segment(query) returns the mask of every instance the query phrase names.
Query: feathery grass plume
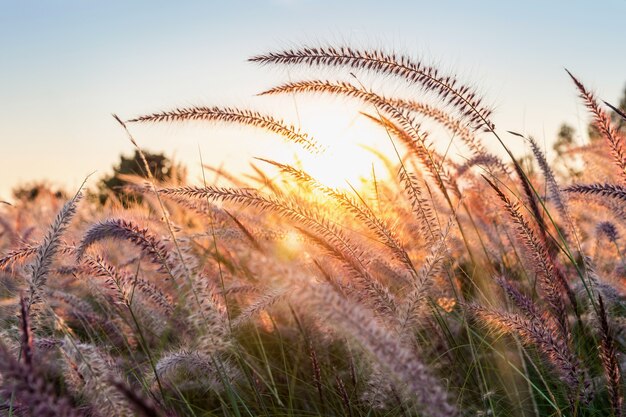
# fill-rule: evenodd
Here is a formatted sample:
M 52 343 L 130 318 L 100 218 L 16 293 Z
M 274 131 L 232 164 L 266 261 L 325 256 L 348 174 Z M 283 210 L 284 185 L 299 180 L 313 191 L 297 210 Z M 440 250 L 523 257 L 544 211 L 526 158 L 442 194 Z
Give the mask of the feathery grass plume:
M 563 195 L 557 183 L 553 172 L 548 163 L 544 154 L 533 137 L 528 137 L 527 139 L 530 144 L 533 154 L 543 174 L 548 190 L 550 198 L 566 226 L 568 231 L 569 237 L 573 239 L 578 234 L 573 221 L 568 210 L 566 196 Z
M 408 195 L 409 202 L 410 202 L 414 213 L 417 217 L 420 226 L 421 234 L 426 237 L 426 242 L 433 244 L 441 237 L 441 232 L 436 212 L 431 201 L 423 196 L 424 192 L 420 183 L 415 174 L 406 172 L 403 170 L 399 170 L 399 178 L 404 190 Z
M 291 294 L 293 301 L 297 303 L 307 311 L 319 314 L 322 320 L 333 323 L 353 337 L 386 369 L 405 387 L 403 394 L 413 398 L 419 403 L 424 414 L 433 417 L 455 416 L 459 415 L 458 409 L 449 402 L 448 394 L 437 378 L 433 376 L 426 366 L 414 353 L 403 346 L 395 334 L 384 328 L 366 308 L 351 302 L 334 291 L 329 285 L 320 286 L 305 286 Z
M 130 305 L 132 296 L 140 295 L 143 298 L 150 301 L 164 315 L 169 316 L 173 313 L 174 309 L 173 301 L 169 295 L 165 293 L 153 283 L 136 275 L 131 275 L 109 264 L 101 256 L 97 255 L 92 256 L 84 253 L 81 257 L 81 261 L 86 269 L 95 277 L 104 278 L 104 284 L 103 288 L 107 290 L 107 295 L 113 298 L 115 302 L 126 305 Z
M 265 172 L 252 162 L 248 165 L 252 168 L 256 175 L 244 175 L 260 185 L 260 187 L 266 189 L 270 191 L 275 195 L 282 196 L 283 192 L 279 186 L 274 179 L 269 177 Z
M 612 243 L 616 243 L 619 238 L 619 233 L 615 225 L 608 221 L 602 221 L 596 225 L 596 229 L 597 233 L 606 236 Z
M 0 258 L 0 271 L 5 270 L 9 270 L 12 265 L 16 263 L 23 262 L 27 258 L 38 252 L 39 248 L 38 246 L 34 245 L 27 244 L 27 245 L 8 251 L 4 257 Z
M 499 276 L 496 281 L 503 289 L 511 301 L 525 314 L 527 318 L 535 320 L 543 321 L 542 315 L 537 305 L 528 297 L 524 294 L 512 283 L 503 276 Z
M 115 377 L 110 380 L 110 384 L 114 387 L 124 396 L 126 400 L 139 415 L 143 417 L 165 417 L 166 415 L 162 413 L 155 403 L 149 398 L 144 395 L 139 390 L 131 388 L 124 380 L 118 377 Z M 174 417 L 175 415 L 170 412 L 166 417 Z
M 419 321 L 420 315 L 420 311 L 424 306 L 424 300 L 428 297 L 429 291 L 432 286 L 434 277 L 441 272 L 447 251 L 446 240 L 451 224 L 449 224 L 439 241 L 431 246 L 430 253 L 425 259 L 417 275 L 417 279 L 412 284 L 412 289 L 406 296 L 403 301 L 402 312 L 400 320 L 401 325 L 399 333 L 404 338 L 408 339 L 413 336 L 413 332 L 407 332 L 407 329 L 411 329 Z
M 237 381 L 241 376 L 239 369 L 234 366 L 230 361 L 220 358 L 215 355 L 209 356 L 196 351 L 182 350 L 171 352 L 166 352 L 158 361 L 155 367 L 157 373 L 162 380 L 176 389 L 184 388 L 187 383 L 189 387 L 200 386 L 205 390 L 217 392 L 223 391 L 225 387 Z
M 329 266 L 325 264 L 323 265 L 319 259 L 314 258 L 313 263 L 315 266 L 316 270 L 320 272 L 323 280 L 333 287 L 337 292 L 344 296 L 347 296 L 346 291 L 346 286 L 333 274 L 332 270 Z
M 399 107 L 404 108 L 422 115 L 437 122 L 451 133 L 459 137 L 467 146 L 474 155 L 481 155 L 487 153 L 483 144 L 479 141 L 474 133 L 463 124 L 461 120 L 455 118 L 447 112 L 426 103 L 402 99 L 394 98 L 389 101 Z
M 243 284 L 241 285 L 234 285 L 224 289 L 223 294 L 226 295 L 236 295 L 240 294 L 245 295 L 251 294 L 258 295 L 264 291 L 256 285 Z
M 623 224 L 626 223 L 626 206 L 620 200 L 609 198 L 605 198 L 597 197 L 593 199 L 593 202 L 602 206 L 609 210 L 615 217 L 617 221 Z M 583 198 L 583 195 L 578 196 Z
M 24 299 L 23 295 L 20 295 L 20 312 L 21 344 L 20 342 L 21 350 L 21 357 L 24 363 L 27 367 L 31 367 L 33 364 L 33 338 L 26 300 Z
M 626 202 L 626 187 L 616 184 L 611 184 L 607 183 L 603 184 L 597 183 L 592 184 L 576 184 L 569 186 L 564 189 L 565 192 L 582 194 L 583 195 L 589 195 L 603 197 L 608 197 L 622 203 Z
M 474 156 L 469 160 L 474 160 L 476 163 L 496 167 L 505 175 L 510 175 L 510 171 L 501 158 L 488 152 L 472 130 L 462 123 L 462 121 L 453 117 L 447 112 L 426 103 L 402 99 L 394 98 L 387 100 L 393 105 L 399 108 L 404 108 L 422 115 L 435 121 L 462 140 Z M 457 176 L 463 174 L 457 172 Z
M 561 274 L 556 273 L 553 260 L 544 244 L 537 236 L 520 211 L 518 204 L 513 202 L 501 191 L 497 185 L 490 180 L 484 177 L 488 184 L 494 189 L 515 225 L 520 239 L 524 244 L 533 262 L 533 268 L 539 279 L 540 286 L 544 293 L 554 316 L 558 323 L 562 335 L 568 339 L 570 335 L 566 309 L 561 294 L 564 290 L 568 295 L 571 293 L 570 299 L 574 299 L 574 295 Z
M 145 286 L 137 283 L 143 280 L 135 274 L 129 274 L 107 263 L 102 257 L 85 254 L 82 259 L 83 264 L 87 267 L 94 278 L 103 278 L 103 282 L 96 281 L 97 293 L 100 296 L 104 295 L 105 300 L 115 305 L 124 306 L 138 318 L 142 319 L 152 330 L 159 334 L 163 332 L 164 328 L 162 320 L 163 316 L 167 317 L 172 314 L 174 306 L 170 297 L 149 283 Z M 128 332 L 128 325 L 122 321 L 122 327 L 116 326 L 133 345 L 136 337 Z M 94 280 L 89 279 L 90 283 Z
M 302 170 L 300 170 L 288 165 L 265 159 L 259 159 L 265 162 L 277 167 L 284 173 L 288 174 L 300 183 L 309 185 L 330 197 L 341 207 L 353 214 L 367 226 L 392 252 L 399 262 L 405 265 L 413 275 L 417 274 L 414 266 L 403 244 L 399 242 L 399 237 L 390 228 L 385 221 L 377 217 L 370 207 L 365 204 L 361 204 L 356 201 L 350 196 L 343 192 L 325 185 L 321 183 Z
M 493 131 L 494 125 L 490 120 L 491 110 L 482 104 L 482 100 L 472 88 L 460 84 L 454 76 L 442 75 L 437 68 L 415 61 L 405 56 L 399 56 L 376 50 L 358 50 L 348 47 L 304 47 L 296 50 L 288 50 L 253 56 L 249 61 L 264 64 L 301 65 L 341 67 L 366 70 L 371 72 L 399 77 L 418 85 L 425 91 L 434 93 L 445 103 L 450 105 L 462 114 L 472 125 L 476 129 L 482 128 Z
M 46 338 L 37 338 L 35 341 L 34 346 L 37 351 L 42 352 L 47 352 L 57 348 L 61 343 L 58 339 Z
M 8 395 L 2 400 L 7 410 L 14 409 L 23 409 L 29 411 L 29 415 L 41 417 L 54 417 L 58 416 L 79 417 L 85 415 L 73 406 L 69 398 L 57 395 L 53 387 L 47 383 L 37 370 L 31 366 L 19 362 L 12 357 L 4 343 L 0 343 L 0 373 L 2 377 L 2 388 Z
M 93 256 L 87 254 L 82 257 L 83 263 L 91 272 L 97 278 L 104 278 L 105 282 L 104 288 L 108 291 L 108 295 L 114 299 L 116 303 L 124 304 L 126 305 L 130 303 L 124 290 L 123 285 L 123 277 L 116 268 L 106 262 L 101 256 L 97 255 Z
M 243 310 L 233 321 L 232 326 L 236 328 L 246 324 L 254 317 L 261 312 L 267 310 L 280 301 L 284 299 L 287 293 L 287 288 L 276 288 L 270 290 L 257 299 L 257 300 Z
M 277 134 L 292 142 L 300 145 L 307 150 L 318 153 L 323 149 L 318 145 L 314 139 L 303 133 L 298 129 L 270 116 L 263 115 L 255 111 L 227 107 L 221 108 L 216 106 L 214 107 L 193 107 L 176 109 L 171 111 L 150 114 L 137 117 L 127 122 L 180 122 L 197 120 L 221 122 L 231 123 L 235 123 L 257 127 Z
M 3 343 L 6 349 L 10 354 L 15 355 L 19 353 L 21 348 L 21 336 L 19 327 L 15 326 L 4 326 L 0 331 L 0 343 Z
M 529 207 L 529 211 L 532 213 L 533 217 L 537 223 L 539 234 L 544 244 L 548 245 L 550 241 L 548 237 L 548 229 L 541 211 L 539 208 L 538 197 L 528 177 L 523 171 L 521 166 L 518 162 L 514 160 L 513 167 L 516 174 L 520 180 L 526 201 Z M 524 138 L 524 136 L 515 132 L 509 131 L 507 132 L 519 137 Z
M 618 130 L 613 125 L 609 116 L 599 105 L 593 93 L 587 90 L 583 84 L 571 73 L 566 68 L 566 71 L 576 86 L 585 105 L 591 113 L 593 117 L 593 123 L 603 136 L 607 142 L 615 163 L 618 167 L 622 181 L 626 181 L 626 155 L 624 149 L 624 138 Z
M 415 156 L 420 163 L 427 169 L 431 177 L 443 195 L 447 197 L 450 192 L 454 194 L 457 198 L 461 197 L 459 188 L 454 176 L 446 169 L 444 158 L 439 155 L 430 147 L 425 145 L 425 142 L 417 141 L 399 125 L 382 115 L 377 116 L 373 116 L 366 113 L 360 113 L 384 129 L 388 134 L 392 135 L 400 140 L 408 150 L 411 155 Z M 401 170 L 406 170 L 405 166 L 401 164 Z M 410 119 L 413 125 L 414 121 Z
M 74 367 L 73 371 L 80 375 L 78 385 L 71 387 L 77 394 L 84 396 L 101 415 L 132 416 L 134 415 L 124 397 L 119 391 L 110 385 L 109 381 L 116 377 L 120 377 L 120 369 L 116 366 L 113 358 L 101 349 L 93 344 L 81 343 L 66 338 L 60 346 L 66 358 L 66 366 Z
M 335 381 L 337 386 L 337 390 L 342 400 L 344 407 L 345 414 L 349 417 L 353 417 L 350 398 L 345 385 L 342 378 L 337 374 L 335 376 Z
M 354 85 L 344 82 L 335 82 L 312 80 L 285 84 L 271 89 L 261 93 L 260 95 L 266 95 L 283 94 L 312 92 L 313 93 L 326 93 L 356 98 L 373 105 L 386 114 L 393 120 L 398 123 L 407 134 L 415 141 L 419 142 L 426 151 L 429 147 L 426 142 L 427 136 L 426 132 L 421 132 L 419 126 L 410 116 L 406 111 L 393 105 L 388 99 L 373 92 L 353 86 Z
M 79 190 L 75 196 L 66 203 L 57 215 L 54 221 L 37 250 L 36 257 L 31 266 L 31 273 L 29 281 L 29 292 L 27 298 L 27 311 L 29 311 L 33 305 L 41 301 L 42 292 L 46 284 L 48 274 L 51 268 L 53 260 L 61 245 L 61 237 L 67 229 L 71 220 L 76 213 L 77 208 L 77 204 L 82 197 L 82 192 Z
M 626 206 L 623 201 L 626 201 L 626 194 L 621 195 L 619 188 L 612 191 L 614 184 L 591 184 L 589 185 L 575 184 L 563 189 L 564 192 L 567 192 L 571 199 L 582 204 L 586 204 L 590 202 L 601 206 L 607 210 L 622 224 L 626 224 Z M 607 186 L 610 186 L 610 190 Z
M 535 346 L 552 366 L 558 375 L 563 379 L 567 386 L 571 401 L 576 397 L 580 400 L 584 398 L 586 389 L 583 372 L 577 358 L 571 351 L 560 333 L 554 329 L 546 326 L 538 320 L 530 317 L 526 318 L 516 314 L 489 309 L 476 304 L 467 304 L 466 309 L 490 328 L 505 333 L 513 333 L 519 335 L 525 344 Z
M 414 131 L 414 136 L 419 139 L 414 139 L 400 124 L 393 121 L 388 117 L 380 113 L 373 115 L 366 112 L 360 112 L 360 114 L 384 129 L 389 135 L 400 139 L 410 153 L 418 159 L 422 165 L 428 169 L 434 180 L 440 179 L 437 174 L 437 169 L 443 165 L 439 156 L 426 142 L 427 132 L 422 132 L 420 126 L 415 123 L 414 119 L 405 120 L 406 123 L 411 126 L 409 129 Z
M 604 104 L 608 106 L 610 108 L 618 115 L 623 119 L 626 120 L 626 113 L 621 109 L 620 109 L 605 101 L 604 100 Z
M 108 239 L 126 240 L 132 243 L 138 247 L 147 255 L 149 259 L 163 270 L 171 271 L 173 267 L 168 261 L 168 252 L 166 247 L 160 240 L 150 233 L 147 228 L 141 228 L 130 221 L 122 219 L 109 219 L 91 226 L 84 235 L 80 243 L 76 252 L 76 258 L 80 261 L 88 247 L 101 240 Z
M 330 222 L 313 210 L 295 204 L 289 201 L 261 194 L 251 189 L 237 189 L 207 186 L 202 188 L 189 186 L 174 188 L 163 188 L 158 191 L 165 195 L 176 195 L 187 198 L 217 200 L 235 203 L 243 207 L 251 207 L 261 211 L 265 211 L 277 214 L 288 219 L 298 226 L 302 232 L 306 226 L 307 236 L 324 249 L 338 258 L 355 273 L 355 277 L 368 292 L 367 297 L 373 299 L 374 304 L 379 305 L 381 313 L 394 317 L 396 306 L 391 294 L 370 274 L 367 268 L 368 262 L 363 250 L 356 246 L 335 224 Z
M 122 277 L 121 283 L 124 290 L 127 294 L 134 293 L 134 295 L 140 294 L 145 299 L 150 301 L 152 305 L 156 306 L 158 311 L 167 316 L 171 316 L 173 314 L 175 307 L 171 296 L 165 293 L 153 283 L 138 276 L 131 276 L 125 273 Z
M 90 329 L 101 331 L 110 342 L 115 346 L 122 346 L 128 342 L 123 330 L 115 320 L 115 316 L 107 315 L 95 311 L 91 304 L 80 297 L 67 292 L 55 290 L 48 292 L 49 299 L 63 303 L 67 309 L 67 314 L 77 320 L 86 327 Z M 62 317 L 66 315 L 57 313 Z M 54 343 L 59 344 L 56 340 Z
M 168 257 L 166 263 L 170 267 L 169 274 L 173 277 L 175 282 L 181 282 L 186 281 L 189 286 L 193 286 L 193 277 L 197 274 L 200 267 L 199 262 L 192 249 L 193 244 L 190 236 L 183 237 L 180 236 L 176 237 L 166 237 L 162 240 L 173 243 L 173 249 L 168 251 Z M 170 220 L 170 226 L 172 229 L 177 228 Z M 177 229 L 182 230 L 182 228 Z
M 192 309 L 188 319 L 192 326 L 197 329 L 198 335 L 196 338 L 195 348 L 204 354 L 211 355 L 217 352 L 225 350 L 230 347 L 232 342 L 228 325 L 228 316 L 224 296 L 213 283 L 205 274 L 201 274 L 193 280 L 194 290 L 199 302 L 190 304 Z
M 175 196 L 162 196 L 175 203 L 182 208 L 187 209 L 203 216 L 206 216 L 215 220 L 216 221 L 222 221 L 229 217 L 223 210 L 206 201 L 193 201 Z M 129 192 L 139 193 L 148 196 L 154 193 L 154 191 L 151 184 L 144 181 L 140 184 L 126 184 L 123 189 Z M 145 180 L 142 176 L 141 180 Z
M 49 297 L 65 303 L 71 306 L 76 309 L 79 314 L 86 317 L 95 313 L 90 303 L 84 299 L 77 295 L 75 295 L 66 291 L 58 290 L 49 290 L 47 293 Z
M 575 314 L 579 318 L 578 302 L 565 277 L 563 270 L 557 262 L 555 258 L 555 252 L 558 246 L 553 239 L 549 236 L 548 227 L 539 208 L 538 196 L 529 179 L 523 171 L 519 163 L 515 162 L 514 169 L 521 182 L 524 193 L 531 212 L 536 221 L 542 242 L 544 244 L 551 262 L 554 266 L 554 272 L 558 281 L 567 295 L 573 307 Z M 568 228 L 568 233 L 571 238 L 575 238 L 578 234 L 572 221 L 562 197 L 558 196 L 558 188 L 552 172 L 548 166 L 542 153 L 533 138 L 527 138 L 531 143 L 532 152 L 536 157 L 550 189 L 552 198 L 557 197 L 557 209 L 563 220 Z M 523 135 L 515 132 L 509 131 L 508 133 L 527 139 Z M 565 240 L 568 237 L 566 233 Z
M 397 107 L 390 101 L 384 97 L 344 82 L 334 82 L 313 80 L 286 84 L 266 91 L 260 94 L 270 94 L 304 92 L 322 92 L 356 98 L 373 105 L 380 111 L 386 114 L 395 122 L 399 128 L 395 127 L 391 128 L 386 124 L 382 125 L 395 134 L 419 159 L 430 172 L 434 179 L 439 182 L 442 192 L 446 192 L 443 181 L 451 182 L 451 175 L 444 171 L 442 159 L 437 155 L 427 141 L 427 135 L 420 127 L 406 110 Z M 378 117 L 373 119 L 377 121 Z
M 18 248 L 8 251 L 4 257 L 0 258 L 0 271 L 11 271 L 12 265 L 25 262 L 25 260 L 34 255 L 40 250 L 40 245 L 26 244 Z M 58 251 L 59 252 L 67 255 L 72 253 L 74 249 L 71 246 L 65 245 L 61 242 Z M 58 268 L 55 272 L 59 272 Z
M 604 370 L 611 404 L 614 417 L 621 417 L 623 414 L 623 408 L 624 400 L 622 390 L 622 378 L 617 355 L 617 351 L 612 330 L 609 325 L 608 319 L 602 296 L 598 296 L 598 313 L 600 324 L 601 342 L 599 348 L 600 356 Z
M 596 271 L 594 263 L 591 257 L 583 254 L 582 260 L 585 270 L 587 274 L 588 281 L 592 288 L 600 286 L 601 280 Z
M 404 409 L 403 399 L 398 398 L 398 391 L 396 387 L 397 383 L 382 366 L 376 362 L 370 365 L 371 368 L 366 380 L 364 389 L 360 396 L 360 400 L 367 404 L 370 408 L 377 410 L 382 410 L 394 406 L 398 406 L 402 411 L 399 415 L 406 416 L 407 414 Z
M 554 202 L 555 206 L 561 215 L 565 217 L 563 214 L 566 210 L 564 201 L 561 194 L 553 172 L 549 165 L 543 152 L 536 141 L 532 136 L 524 137 L 529 143 L 533 154 L 544 177 L 551 200 Z
M 238 228 L 250 242 L 254 248 L 262 252 L 263 249 L 256 238 L 254 236 L 248 229 L 237 217 L 226 210 L 223 211 L 228 215 Z
M 508 176 L 510 174 L 508 169 L 499 158 L 494 155 L 488 154 L 482 154 L 473 157 L 469 159 L 457 168 L 455 174 L 455 180 L 462 176 L 467 172 L 474 166 L 481 166 L 486 168 L 488 172 L 492 172 L 491 167 L 495 167 L 502 173 Z
M 387 287 L 374 278 L 369 271 L 369 260 L 365 261 L 364 255 L 359 256 L 340 251 L 336 246 L 308 231 L 297 227 L 303 235 L 307 236 L 311 241 L 324 250 L 327 254 L 341 262 L 342 266 L 350 273 L 350 277 L 354 280 L 355 288 L 351 288 L 354 292 L 359 301 L 371 306 L 380 315 L 386 318 L 393 325 L 397 323 L 398 303 L 394 296 Z M 335 285 L 333 280 L 334 287 L 341 286 L 341 284 Z M 334 228 L 333 224 L 329 224 L 329 227 Z
M 309 358 L 310 356 L 312 370 L 313 378 L 318 394 L 320 402 L 323 406 L 325 402 L 324 399 L 322 384 L 320 364 L 316 352 L 311 343 L 308 348 L 309 352 Z

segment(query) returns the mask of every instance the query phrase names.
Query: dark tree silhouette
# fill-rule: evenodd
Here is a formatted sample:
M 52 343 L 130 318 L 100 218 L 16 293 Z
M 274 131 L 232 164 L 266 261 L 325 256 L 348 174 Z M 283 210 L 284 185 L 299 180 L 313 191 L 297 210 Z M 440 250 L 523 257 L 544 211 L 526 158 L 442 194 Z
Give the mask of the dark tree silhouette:
M 120 200 L 125 205 L 133 201 L 139 201 L 141 197 L 136 194 L 126 192 L 123 187 L 126 183 L 122 177 L 125 175 L 133 175 L 148 178 L 144 163 L 139 152 L 136 150 L 132 157 L 127 157 L 121 154 L 119 164 L 113 167 L 113 173 L 102 179 L 99 185 L 100 192 L 99 194 L 100 202 L 104 203 L 109 197 L 112 194 Z M 168 182 L 174 180 L 178 182 L 184 179 L 185 171 L 181 165 L 175 163 L 161 153 L 152 153 L 143 151 L 145 157 L 152 175 L 158 182 Z

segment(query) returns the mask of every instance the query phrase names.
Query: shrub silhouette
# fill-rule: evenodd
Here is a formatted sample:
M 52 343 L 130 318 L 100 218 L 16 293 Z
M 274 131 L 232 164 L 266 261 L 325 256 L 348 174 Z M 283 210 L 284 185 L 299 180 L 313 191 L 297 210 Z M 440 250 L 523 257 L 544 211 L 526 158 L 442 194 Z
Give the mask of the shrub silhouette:
M 121 154 L 119 164 L 113 167 L 113 173 L 108 175 L 101 180 L 99 184 L 99 201 L 104 204 L 111 195 L 118 199 L 125 205 L 132 201 L 140 202 L 141 198 L 138 194 L 129 192 L 123 188 L 128 183 L 124 178 L 125 175 L 138 176 L 148 179 L 149 177 L 139 152 L 136 149 L 134 153 L 130 158 Z M 145 157 L 152 175 L 157 181 L 166 183 L 172 180 L 182 181 L 185 176 L 185 169 L 181 164 L 177 164 L 162 153 L 152 153 L 147 151 L 143 151 Z

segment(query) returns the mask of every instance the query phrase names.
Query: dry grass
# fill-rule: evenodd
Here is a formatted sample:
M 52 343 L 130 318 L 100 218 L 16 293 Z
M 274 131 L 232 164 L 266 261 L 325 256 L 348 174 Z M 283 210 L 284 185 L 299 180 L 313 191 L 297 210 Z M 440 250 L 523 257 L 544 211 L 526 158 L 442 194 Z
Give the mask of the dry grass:
M 113 202 L 101 207 L 88 191 L 65 202 L 42 192 L 35 200 L 0 206 L 1 331 L 0 336 L 0 406 L 5 415 L 139 415 L 148 416 L 255 415 L 594 416 L 624 416 L 623 386 L 626 310 L 626 266 L 621 245 L 626 219 L 620 206 L 626 199 L 622 133 L 613 126 L 608 112 L 578 80 L 571 76 L 605 141 L 601 149 L 579 148 L 587 173 L 577 184 L 556 175 L 535 140 L 528 140 L 539 171 L 525 171 L 513 157 L 509 162 L 488 151 L 483 141 L 494 138 L 507 147 L 491 120 L 491 112 L 477 92 L 435 68 L 396 54 L 329 47 L 300 49 L 259 55 L 250 61 L 266 64 L 328 67 L 397 78 L 426 92 L 433 102 L 386 96 L 342 80 L 307 80 L 274 87 L 263 94 L 323 93 L 362 101 L 365 117 L 375 121 L 382 140 L 394 142 L 398 158 L 380 156 L 389 171 L 390 181 L 366 180 L 362 189 L 347 191 L 331 188 L 299 168 L 279 161 L 261 160 L 256 177 L 221 176 L 239 185 L 230 187 L 221 182 L 200 185 L 159 183 L 152 179 L 126 177 L 129 191 L 142 194 L 141 202 L 125 209 Z M 193 107 L 137 117 L 121 124 L 132 129 L 133 123 L 204 121 L 243 124 L 265 129 L 315 152 L 321 148 L 298 128 L 254 111 L 217 107 Z M 436 150 L 437 137 L 421 125 L 427 118 L 455 136 L 469 157 L 459 162 Z

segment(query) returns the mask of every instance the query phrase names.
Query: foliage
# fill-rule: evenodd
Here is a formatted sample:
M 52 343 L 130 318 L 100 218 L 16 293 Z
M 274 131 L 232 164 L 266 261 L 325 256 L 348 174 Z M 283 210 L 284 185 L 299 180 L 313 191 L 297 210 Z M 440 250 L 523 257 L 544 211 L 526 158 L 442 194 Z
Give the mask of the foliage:
M 127 157 L 121 154 L 119 164 L 113 167 L 113 173 L 106 176 L 100 181 L 99 188 L 99 199 L 102 204 L 111 196 L 124 201 L 135 200 L 140 196 L 134 195 L 130 195 L 123 189 L 127 182 L 123 177 L 128 175 L 149 178 L 148 172 L 141 158 L 139 151 L 136 151 L 132 157 Z M 159 153 L 151 153 L 143 150 L 151 175 L 159 182 L 178 181 L 183 181 L 185 177 L 185 171 L 182 165 L 175 163 L 164 155 Z
M 17 201 L 26 202 L 30 202 L 47 195 L 53 198 L 60 199 L 65 198 L 66 196 L 65 192 L 59 189 L 55 190 L 54 187 L 46 182 L 33 182 L 35 183 L 22 184 L 13 188 L 12 192 L 13 196 Z

